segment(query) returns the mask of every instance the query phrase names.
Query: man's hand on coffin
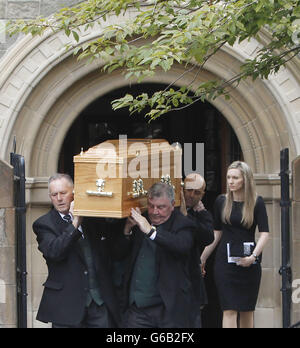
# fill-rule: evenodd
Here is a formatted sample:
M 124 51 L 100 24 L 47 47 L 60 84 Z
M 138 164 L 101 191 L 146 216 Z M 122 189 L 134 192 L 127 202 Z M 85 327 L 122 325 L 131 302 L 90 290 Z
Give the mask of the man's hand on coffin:
M 138 226 L 143 233 L 148 234 L 150 231 L 152 227 L 145 217 L 142 216 L 139 208 L 132 208 L 131 211 L 131 216 Z
M 83 219 L 83 217 L 79 216 L 75 216 L 74 213 L 74 201 L 72 201 L 70 205 L 70 207 L 69 211 L 72 215 L 73 216 L 73 220 L 72 222 L 73 226 L 77 229 L 81 224 Z
M 124 233 L 125 236 L 130 236 L 132 233 L 132 228 L 136 225 L 137 225 L 136 221 L 131 217 L 129 216 L 126 221 L 123 233 Z

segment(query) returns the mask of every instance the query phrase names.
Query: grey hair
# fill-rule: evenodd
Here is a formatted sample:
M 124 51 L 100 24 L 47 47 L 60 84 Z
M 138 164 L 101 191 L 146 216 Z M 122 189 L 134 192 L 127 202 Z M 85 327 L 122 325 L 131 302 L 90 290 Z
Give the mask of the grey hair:
M 148 192 L 148 198 L 152 199 L 153 198 L 159 198 L 165 196 L 168 198 L 171 203 L 173 203 L 175 199 L 175 196 L 173 187 L 168 184 L 159 182 L 151 186 L 151 187 Z
M 57 173 L 53 175 L 49 178 L 48 183 L 48 189 L 51 183 L 52 182 L 56 180 L 66 179 L 73 188 L 74 185 L 73 180 L 69 174 L 59 173 Z

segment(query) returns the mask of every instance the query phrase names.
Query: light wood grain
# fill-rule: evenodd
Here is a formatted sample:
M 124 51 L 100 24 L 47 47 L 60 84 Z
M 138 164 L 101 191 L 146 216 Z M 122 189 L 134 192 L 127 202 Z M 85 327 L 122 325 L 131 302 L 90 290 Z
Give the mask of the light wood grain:
M 102 217 L 122 218 L 130 215 L 131 208 L 138 207 L 144 212 L 147 207 L 147 196 L 142 196 L 138 198 L 131 196 L 133 181 L 142 178 L 144 186 L 144 190 L 148 191 L 151 186 L 156 182 L 160 181 L 161 175 L 170 175 L 172 184 L 175 188 L 175 205 L 180 206 L 180 200 L 181 178 L 175 178 L 175 170 L 174 153 L 179 156 L 181 164 L 181 149 L 175 149 L 168 144 L 165 140 L 159 139 L 154 140 L 144 139 L 127 139 L 127 152 L 123 146 L 119 146 L 118 140 L 107 141 L 89 149 L 89 150 L 74 157 L 74 211 L 75 215 Z M 112 192 L 112 197 L 101 197 L 88 195 L 86 191 L 97 191 L 96 181 L 101 178 L 105 180 L 104 192 Z

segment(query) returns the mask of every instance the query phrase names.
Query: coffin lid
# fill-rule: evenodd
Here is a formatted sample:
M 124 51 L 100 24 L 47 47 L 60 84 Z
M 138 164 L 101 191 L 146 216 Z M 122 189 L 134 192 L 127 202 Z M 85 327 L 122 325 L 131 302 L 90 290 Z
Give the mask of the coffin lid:
M 181 148 L 179 144 L 175 146 L 170 145 L 167 140 L 163 139 L 115 139 L 113 140 L 108 140 L 93 147 L 84 152 L 83 151 L 78 155 L 74 157 L 74 162 L 89 162 L 118 163 L 123 163 L 129 159 L 138 157 L 147 157 L 151 154 L 159 154 L 159 152 L 177 151 L 181 152 Z

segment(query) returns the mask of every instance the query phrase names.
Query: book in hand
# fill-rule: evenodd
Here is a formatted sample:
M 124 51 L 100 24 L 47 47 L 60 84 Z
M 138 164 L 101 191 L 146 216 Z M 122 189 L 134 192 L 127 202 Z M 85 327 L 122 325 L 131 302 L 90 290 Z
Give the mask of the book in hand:
M 251 255 L 255 247 L 255 243 L 253 242 L 242 242 L 240 243 L 227 243 L 227 255 L 228 263 L 237 263 L 241 258 L 246 257 Z

